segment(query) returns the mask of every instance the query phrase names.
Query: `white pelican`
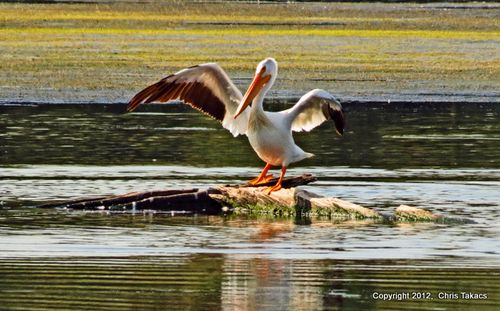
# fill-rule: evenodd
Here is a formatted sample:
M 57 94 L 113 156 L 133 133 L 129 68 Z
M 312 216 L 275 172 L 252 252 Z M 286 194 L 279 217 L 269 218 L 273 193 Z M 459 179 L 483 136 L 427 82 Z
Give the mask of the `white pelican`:
M 245 134 L 254 150 L 257 154 L 266 164 L 260 175 L 248 182 L 253 185 L 259 185 L 267 182 L 273 177 L 267 173 L 271 166 L 281 166 L 281 172 L 278 182 L 265 190 L 269 193 L 281 189 L 281 184 L 289 164 L 311 157 L 313 154 L 305 152 L 294 142 L 292 131 L 309 131 L 318 126 L 327 120 L 333 119 L 338 134 L 342 136 L 345 125 L 345 121 L 342 106 L 331 94 L 323 90 L 317 89 L 311 91 L 304 95 L 292 108 L 278 112 L 268 112 L 263 110 L 263 99 L 275 81 L 278 72 L 277 63 L 273 58 L 267 58 L 258 64 L 255 76 L 244 97 L 220 66 L 214 63 L 203 64 L 184 69 L 172 75 L 166 77 L 136 94 L 128 104 L 127 111 L 134 111 L 141 103 L 166 102 L 173 100 L 180 100 L 222 122 L 223 127 L 227 129 L 235 136 Z M 250 104 L 252 109 L 246 109 Z

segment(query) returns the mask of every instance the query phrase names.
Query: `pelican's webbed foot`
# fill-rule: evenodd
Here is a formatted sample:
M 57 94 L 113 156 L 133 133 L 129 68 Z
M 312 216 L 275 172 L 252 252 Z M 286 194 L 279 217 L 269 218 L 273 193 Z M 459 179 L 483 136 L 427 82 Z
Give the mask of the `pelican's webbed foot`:
M 278 182 L 276 185 L 268 187 L 269 188 L 266 188 L 265 192 L 269 195 L 273 192 L 278 191 L 283 188 L 282 187 L 281 182 Z
M 282 166 L 281 173 L 278 182 L 273 186 L 266 188 L 266 190 L 265 190 L 268 195 L 275 191 L 282 189 L 282 182 L 285 175 L 287 169 L 286 166 Z
M 273 179 L 273 175 L 271 174 L 267 175 L 262 177 L 260 176 L 249 181 L 248 180 L 248 184 L 255 186 L 257 185 L 264 184 L 268 182 Z

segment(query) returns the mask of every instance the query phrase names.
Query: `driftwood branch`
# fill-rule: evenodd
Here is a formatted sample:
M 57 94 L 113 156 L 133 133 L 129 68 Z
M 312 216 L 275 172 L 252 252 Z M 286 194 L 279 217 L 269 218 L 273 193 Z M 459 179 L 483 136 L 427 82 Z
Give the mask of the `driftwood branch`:
M 395 210 L 395 216 L 388 216 L 381 214 L 374 210 L 341 199 L 321 196 L 297 187 L 316 181 L 315 177 L 311 175 L 304 175 L 296 177 L 288 177 L 283 180 L 283 189 L 269 195 L 264 191 L 267 187 L 276 183 L 277 179 L 257 187 L 249 185 L 229 185 L 212 188 L 205 190 L 193 189 L 167 190 L 144 192 L 133 192 L 121 195 L 62 201 L 42 205 L 38 208 L 61 208 L 75 210 L 94 210 L 136 212 L 148 210 L 171 213 L 216 215 L 225 213 L 270 215 L 274 217 L 321 217 L 351 219 L 371 219 L 385 221 L 443 221 L 450 220 L 422 209 L 406 206 L 401 206 Z
M 316 179 L 313 175 L 309 174 L 305 174 L 300 176 L 294 177 L 286 177 L 282 182 L 282 188 L 286 189 L 308 184 L 312 182 L 316 181 Z M 271 186 L 276 184 L 279 178 L 274 178 L 269 181 L 265 183 L 259 184 L 258 186 L 247 184 L 249 183 L 242 185 L 235 185 L 231 187 L 266 187 Z

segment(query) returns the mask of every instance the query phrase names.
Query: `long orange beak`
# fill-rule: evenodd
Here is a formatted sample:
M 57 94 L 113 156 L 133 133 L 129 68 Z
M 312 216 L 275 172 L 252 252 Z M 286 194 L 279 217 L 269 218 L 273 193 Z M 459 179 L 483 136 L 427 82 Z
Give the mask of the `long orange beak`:
M 260 72 L 256 74 L 251 84 L 245 94 L 240 104 L 234 117 L 235 120 L 250 104 L 253 100 L 260 92 L 265 84 L 270 80 L 271 76 L 269 75 L 265 77 L 262 76 L 265 71 L 264 67 Z

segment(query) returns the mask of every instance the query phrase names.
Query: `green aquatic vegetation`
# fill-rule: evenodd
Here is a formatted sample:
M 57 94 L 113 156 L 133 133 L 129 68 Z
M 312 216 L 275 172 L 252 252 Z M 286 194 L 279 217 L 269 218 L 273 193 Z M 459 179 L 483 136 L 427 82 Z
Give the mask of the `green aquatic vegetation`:
M 7 36 L 17 34 L 29 36 L 30 34 L 51 35 L 135 35 L 156 35 L 203 36 L 246 36 L 251 37 L 266 36 L 310 36 L 333 37 L 356 37 L 377 38 L 382 37 L 444 39 L 475 40 L 500 40 L 500 31 L 466 31 L 420 30 L 372 30 L 344 29 L 326 29 L 304 28 L 297 29 L 269 28 L 265 29 L 254 27 L 245 27 L 239 27 L 203 29 L 169 29 L 143 28 L 139 29 L 131 28 L 97 28 L 89 27 L 75 28 L 57 27 L 17 28 L 2 28 L 0 32 Z
M 497 89 L 500 64 L 495 48 L 500 40 L 500 31 L 492 21 L 493 15 L 487 10 L 426 10 L 411 4 L 386 5 L 374 4 L 276 4 L 261 6 L 240 3 L 220 4 L 194 4 L 175 1 L 148 5 L 102 3 L 92 4 L 0 4 L 0 84 L 6 97 L 18 97 L 19 92 L 26 94 L 35 89 L 57 90 L 70 88 L 130 92 L 144 86 L 144 81 L 152 81 L 186 66 L 213 61 L 220 63 L 231 76 L 249 77 L 260 59 L 271 55 L 280 62 L 280 86 L 297 93 L 319 86 L 347 94 L 359 92 L 360 84 L 364 92 L 369 94 L 383 89 L 387 92 L 411 92 L 439 90 L 438 84 L 445 86 L 447 90 L 474 91 L 479 89 L 489 91 Z

